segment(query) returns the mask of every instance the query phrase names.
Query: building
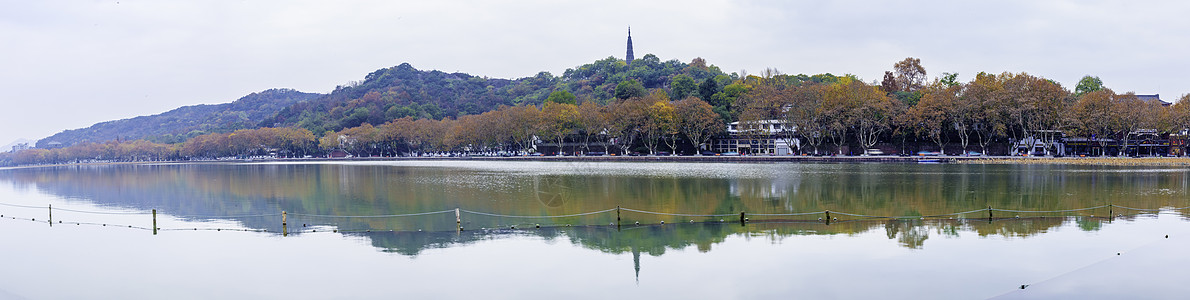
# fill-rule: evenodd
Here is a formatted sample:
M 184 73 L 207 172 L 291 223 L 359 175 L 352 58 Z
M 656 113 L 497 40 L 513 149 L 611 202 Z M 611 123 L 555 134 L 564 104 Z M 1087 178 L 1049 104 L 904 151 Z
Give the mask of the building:
M 27 143 L 19 143 L 13 146 L 12 147 L 12 152 L 17 152 L 25 150 L 31 149 L 31 146 Z
M 631 34 L 631 29 L 629 26 L 628 31 L 627 48 L 625 60 L 628 64 L 632 64 L 631 63 L 634 59 L 633 47 L 632 43 Z
M 1137 98 L 1142 101 L 1146 102 L 1146 103 L 1150 101 L 1157 101 L 1163 106 L 1170 106 L 1173 104 L 1170 102 L 1168 102 L 1161 100 L 1159 94 L 1153 94 L 1151 95 L 1136 95 Z
M 795 137 L 796 127 L 777 120 L 761 120 L 763 121 L 744 122 L 742 126 L 740 121 L 729 123 L 725 134 L 713 139 L 710 150 L 719 153 L 738 153 L 742 155 L 793 155 L 792 149 L 800 148 L 800 141 Z

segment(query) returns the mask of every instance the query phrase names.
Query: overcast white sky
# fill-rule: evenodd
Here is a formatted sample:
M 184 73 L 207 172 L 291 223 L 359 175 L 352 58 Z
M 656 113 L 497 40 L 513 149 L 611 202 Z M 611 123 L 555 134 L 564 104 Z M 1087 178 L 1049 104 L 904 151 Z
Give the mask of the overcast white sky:
M 753 74 L 771 66 L 785 73 L 855 74 L 867 81 L 877 80 L 899 59 L 918 56 L 932 79 L 943 72 L 957 72 L 965 82 L 979 72 L 1024 72 L 1052 79 L 1071 89 L 1084 74 L 1099 76 L 1107 86 L 1119 92 L 1158 93 L 1169 102 L 1190 91 L 1190 22 L 1188 1 L 736 1 L 705 0 L 661 1 L 449 0 L 417 1 L 34 1 L 0 0 L 0 145 L 19 138 L 39 139 L 57 132 L 105 121 L 159 113 L 184 105 L 229 102 L 249 93 L 275 87 L 324 93 L 375 70 L 408 62 L 418 68 L 502 78 L 526 77 L 545 70 L 559 76 L 565 69 L 610 56 L 623 57 L 626 27 L 632 25 L 636 56 L 653 53 L 663 60 L 701 57 L 729 72 L 747 70 Z

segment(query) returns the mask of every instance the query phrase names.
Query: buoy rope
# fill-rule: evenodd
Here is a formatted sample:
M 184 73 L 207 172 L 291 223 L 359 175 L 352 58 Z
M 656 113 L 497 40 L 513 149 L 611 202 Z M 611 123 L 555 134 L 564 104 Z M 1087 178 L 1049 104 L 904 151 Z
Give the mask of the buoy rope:
M 402 217 L 415 216 L 428 215 L 449 213 L 454 212 L 453 208 L 452 210 L 447 210 L 430 212 L 416 213 L 405 214 L 383 215 L 350 216 L 330 215 L 307 214 L 297 213 L 288 213 L 288 215 L 295 216 L 317 217 L 328 218 L 381 218 Z
M 1045 213 L 1066 212 L 1070 212 L 1090 210 L 1099 209 L 1104 208 L 1109 206 L 1107 205 L 1103 205 L 1099 206 L 1084 208 L 1075 209 L 1059 210 L 1041 211 L 1019 210 L 1015 210 L 1001 209 L 991 208 L 991 210 L 996 211 L 1006 212 L 1027 213 Z
M 720 217 L 737 216 L 740 214 L 716 214 L 708 215 L 688 214 L 668 213 L 654 212 L 650 211 L 638 210 L 626 208 L 621 208 L 621 210 L 640 213 L 659 215 L 673 216 L 696 217 Z
M 89 211 L 79 210 L 60 208 L 54 208 L 53 211 L 63 211 L 80 213 L 93 214 L 116 215 L 121 215 L 150 214 L 150 212 L 109 212 Z
M 280 216 L 280 213 L 271 213 L 267 214 L 263 214 L 243 215 L 197 215 L 171 215 L 178 218 L 204 219 L 229 218 L 242 218 L 255 217 L 276 216 Z
M 598 211 L 583 213 L 566 215 L 548 216 L 533 216 L 511 215 L 506 215 L 489 213 L 479 212 L 467 210 L 460 210 L 460 212 L 463 212 L 480 215 L 496 217 L 517 218 L 558 218 L 571 217 L 582 216 L 605 213 L 617 210 L 613 208 L 614 209 L 609 209 Z
M 822 214 L 826 211 L 817 211 L 815 212 L 793 213 L 749 213 L 746 215 L 753 216 L 796 216 L 807 215 Z

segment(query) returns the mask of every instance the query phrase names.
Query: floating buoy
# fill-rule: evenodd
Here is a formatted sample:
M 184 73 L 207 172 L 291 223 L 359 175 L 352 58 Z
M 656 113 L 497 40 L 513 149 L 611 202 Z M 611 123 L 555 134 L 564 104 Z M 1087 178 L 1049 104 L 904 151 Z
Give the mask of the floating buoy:
M 724 219 L 721 219 L 718 221 L 723 222 L 724 222 Z
M 516 226 L 510 226 L 510 230 L 511 229 L 515 230 L 516 228 Z
M 694 220 L 689 220 L 689 223 L 694 223 Z
M 540 228 L 540 224 L 535 224 L 536 229 L 537 228 Z
M 666 223 L 664 221 L 660 221 L 660 224 L 664 225 Z
M 818 221 L 822 221 L 824 219 L 820 217 L 819 216 Z
M 635 222 L 635 225 L 639 225 L 640 224 L 637 220 L 637 222 Z
M 569 224 L 566 224 L 566 227 L 570 227 L 573 225 Z
M 832 219 L 836 221 L 839 219 L 836 217 L 835 217 Z

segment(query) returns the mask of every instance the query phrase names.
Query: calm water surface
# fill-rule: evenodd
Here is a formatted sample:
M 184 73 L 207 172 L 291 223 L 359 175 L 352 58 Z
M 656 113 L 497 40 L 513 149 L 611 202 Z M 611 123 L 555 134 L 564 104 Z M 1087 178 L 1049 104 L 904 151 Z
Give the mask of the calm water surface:
M 800 297 L 814 299 L 886 298 L 969 299 L 1022 295 L 1021 285 L 1052 293 L 1062 282 L 1086 283 L 1084 274 L 1133 272 L 1139 276 L 1176 277 L 1190 265 L 1137 269 L 1126 266 L 1087 268 L 1132 258 L 1118 254 L 1140 249 L 1181 249 L 1177 237 L 1190 235 L 1184 207 L 1190 206 L 1190 173 L 1183 168 L 1001 165 L 618 163 L 436 161 L 393 162 L 127 165 L 0 170 L 0 260 L 0 299 L 157 298 L 389 298 L 396 297 L 521 299 L 532 298 L 749 298 Z M 1148 296 L 1177 299 L 1187 288 L 1169 285 Z M 1144 250 L 1141 259 L 1162 259 L 1172 251 Z M 751 222 L 741 226 L 738 213 L 745 212 Z M 152 234 L 154 208 L 160 232 Z M 615 207 L 622 207 L 619 227 Z

